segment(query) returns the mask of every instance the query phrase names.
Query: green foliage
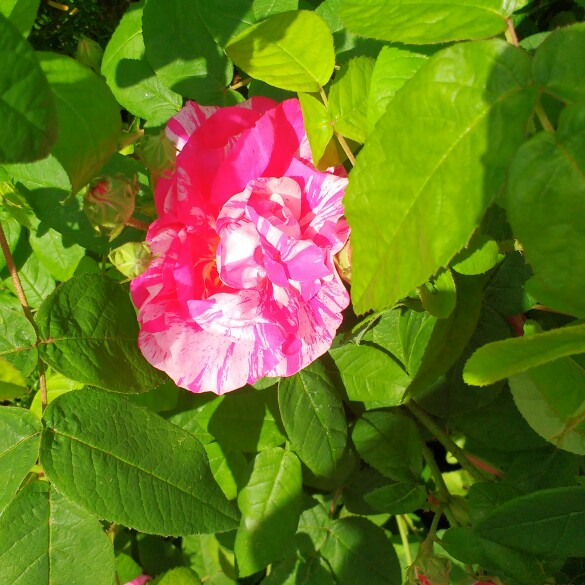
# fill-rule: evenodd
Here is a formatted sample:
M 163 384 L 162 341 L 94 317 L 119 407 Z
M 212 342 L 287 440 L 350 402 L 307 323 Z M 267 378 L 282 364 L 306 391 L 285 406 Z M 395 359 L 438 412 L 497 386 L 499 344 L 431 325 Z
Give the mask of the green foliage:
M 584 2 L 536 1 L 292 0 L 121 0 L 0 0 L 0 117 L 3 123 L 0 155 L 0 401 L 0 573 L 3 584 L 67 583 L 109 585 L 151 574 L 153 585 L 401 585 L 423 585 L 412 566 L 442 573 L 426 577 L 443 585 L 579 583 L 584 574 L 585 336 L 583 291 L 585 166 Z M 164 125 L 190 98 L 203 105 L 235 105 L 251 96 L 292 99 L 298 94 L 308 140 L 298 151 L 322 171 L 343 165 L 349 177 L 344 202 L 352 240 L 339 259 L 340 274 L 351 283 L 352 303 L 328 352 L 290 377 L 268 378 L 221 396 L 187 393 L 147 362 L 138 348 L 139 331 L 126 280 L 138 277 L 161 252 L 144 244 L 144 232 L 165 203 L 167 174 L 181 155 L 165 137 Z M 112 241 L 94 230 L 84 212 L 85 186 L 99 177 L 136 187 L 135 213 L 116 226 L 120 234 Z M 165 268 L 165 279 L 185 277 Z M 281 163 L 272 159 L 267 176 Z
M 506 29 L 506 18 L 510 12 L 510 5 L 500 0 L 475 0 L 461 4 L 452 0 L 447 0 L 441 3 L 400 0 L 396 2 L 387 2 L 383 0 L 342 0 L 339 11 L 340 16 L 350 31 L 365 36 L 388 41 L 417 44 L 428 44 L 469 39 L 480 39 L 497 35 Z
M 275 15 L 263 22 L 252 26 L 233 38 L 226 47 L 227 54 L 243 71 L 256 78 L 281 88 L 293 91 L 315 92 L 328 81 L 333 71 L 334 63 L 333 39 L 327 25 L 320 17 L 309 11 L 298 11 Z M 302 38 L 310 38 L 311 42 L 308 46 Z
M 150 390 L 165 381 L 163 376 L 146 363 L 137 346 L 138 327 L 134 317 L 134 311 L 127 294 L 122 287 L 110 279 L 91 274 L 74 277 L 47 298 L 38 312 L 37 321 L 43 343 L 42 348 L 43 359 L 59 372 L 73 379 L 89 384 L 119 392 L 140 392 Z M 125 364 L 121 372 L 118 368 L 118 364 Z
M 8 582 L 35 585 L 52 581 L 73 582 L 83 585 L 110 585 L 114 577 L 114 553 L 112 545 L 103 531 L 98 519 L 70 501 L 46 482 L 35 481 L 24 488 L 0 517 L 0 566 L 3 576 Z M 18 543 L 20 554 L 15 555 L 13 551 L 14 543 Z
M 0 94 L 2 98 L 0 106 L 4 128 L 0 142 L 0 163 L 27 162 L 43 158 L 48 155 L 57 137 L 58 131 L 57 113 L 55 105 L 55 100 L 37 57 L 31 47 L 21 35 L 19 30 L 0 12 L 0 51 L 4 57 L 0 76 Z
M 182 102 L 180 95 L 170 90 L 157 76 L 145 57 L 145 47 L 142 32 L 142 19 L 143 7 L 141 3 L 132 5 L 122 18 L 104 51 L 101 70 L 114 96 L 120 105 L 133 115 L 145 118 L 153 127 L 165 122 L 180 109 Z
M 44 415 L 45 428 L 42 437 L 40 458 L 48 477 L 69 498 L 98 516 L 150 533 L 168 535 L 219 532 L 235 528 L 238 516 L 213 479 L 204 448 L 194 437 L 151 412 L 111 393 L 95 390 L 81 390 L 64 394 L 53 402 Z

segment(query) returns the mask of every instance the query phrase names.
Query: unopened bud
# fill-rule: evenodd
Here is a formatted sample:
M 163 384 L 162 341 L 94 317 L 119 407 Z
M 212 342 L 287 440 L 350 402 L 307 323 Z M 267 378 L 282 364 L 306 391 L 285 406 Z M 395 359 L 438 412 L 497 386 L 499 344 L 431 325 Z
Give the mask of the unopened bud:
M 103 55 L 103 51 L 99 44 L 90 38 L 83 36 L 79 40 L 76 55 L 76 60 L 91 69 L 99 75 L 101 70 L 101 64 Z
M 451 561 L 446 556 L 432 554 L 428 556 L 422 556 L 416 559 L 414 563 L 409 567 L 407 575 L 409 585 L 449 585 L 450 581 L 451 565 Z
M 128 242 L 110 252 L 109 257 L 110 262 L 125 276 L 130 280 L 137 277 L 147 270 L 152 260 L 153 256 L 148 245 L 144 242 Z
M 83 209 L 93 227 L 99 232 L 107 233 L 112 241 L 119 234 L 133 214 L 135 207 L 135 199 L 138 188 L 138 182 L 137 177 L 129 179 L 121 175 L 115 177 L 105 176 L 97 178 L 91 183 L 85 195 Z

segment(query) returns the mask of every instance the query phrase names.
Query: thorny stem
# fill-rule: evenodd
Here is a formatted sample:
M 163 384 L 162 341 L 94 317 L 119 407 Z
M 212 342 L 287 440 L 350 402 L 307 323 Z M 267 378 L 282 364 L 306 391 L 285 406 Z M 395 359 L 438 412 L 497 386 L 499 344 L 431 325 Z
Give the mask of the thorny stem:
M 129 218 L 131 219 L 128 219 L 125 225 L 127 226 L 136 228 L 144 231 L 148 231 L 150 224 L 148 223 L 133 217 Z
M 555 129 L 548 117 L 544 109 L 540 100 L 540 99 L 536 101 L 535 112 L 542 126 L 545 131 L 553 134 L 555 133 Z
M 467 458 L 465 453 L 445 432 L 415 401 L 411 400 L 405 404 L 405 405 L 416 419 L 431 432 L 444 447 L 448 451 L 455 457 L 463 469 L 467 471 L 473 478 L 479 481 L 486 481 L 486 476 L 471 463 Z
M 512 21 L 510 17 L 506 19 L 507 27 L 505 34 L 507 42 L 517 47 L 519 46 L 519 40 Z
M 355 167 L 356 160 L 354 155 L 346 141 L 344 137 L 334 130 L 334 134 L 340 145 L 344 151 L 350 162 Z M 328 101 L 327 96 L 322 86 L 320 86 L 320 94 L 324 105 L 328 109 Z
M 0 222 L 0 245 L 6 261 L 6 265 L 8 269 L 15 288 L 16 294 L 25 315 L 33 327 L 37 336 L 37 345 L 39 342 L 38 328 L 27 300 L 11 253 L 8 244 L 2 224 Z M 39 383 L 41 398 L 41 408 L 43 413 L 47 405 L 47 392 L 45 370 L 44 363 L 39 356 L 37 364 L 39 375 Z
M 429 530 L 428 537 L 434 538 L 435 535 L 438 527 L 439 521 L 444 511 L 441 507 L 436 512 L 434 516 Z
M 121 150 L 140 139 L 144 135 L 144 131 L 145 130 L 141 129 L 137 131 L 130 134 L 125 135 L 120 141 L 119 146 L 119 150 Z
M 436 515 L 440 516 L 444 512 L 452 527 L 457 527 L 459 524 L 451 512 L 449 505 L 451 495 L 445 483 L 440 470 L 431 451 L 425 443 L 423 443 L 422 453 L 438 491 L 442 498 L 444 505 L 438 511 Z
M 246 78 L 244 79 L 239 81 L 228 87 L 230 88 L 227 89 L 235 90 L 245 86 L 249 84 L 252 80 L 252 78 Z
M 403 546 L 404 554 L 407 566 L 412 565 L 413 561 L 409 543 L 408 538 L 408 530 L 406 522 L 403 515 L 396 515 L 396 520 L 398 527 L 402 544 Z
M 329 513 L 330 518 L 333 518 L 337 505 L 337 503 L 338 499 L 341 494 L 343 487 L 341 486 L 339 487 L 338 487 L 334 494 L 331 504 L 330 508 Z
M 356 163 L 356 159 L 354 155 L 346 141 L 345 138 L 335 131 L 334 133 L 338 141 L 348 158 L 353 167 Z

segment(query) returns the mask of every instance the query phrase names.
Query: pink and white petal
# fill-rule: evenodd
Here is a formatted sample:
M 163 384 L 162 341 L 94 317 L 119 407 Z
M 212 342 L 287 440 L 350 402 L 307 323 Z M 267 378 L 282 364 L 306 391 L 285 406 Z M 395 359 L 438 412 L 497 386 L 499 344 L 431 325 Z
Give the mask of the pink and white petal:
M 254 225 L 250 223 L 243 223 L 240 225 L 234 224 L 226 226 L 220 234 L 220 243 L 217 249 L 217 266 L 220 278 L 228 286 L 238 289 L 249 289 L 259 286 L 266 275 L 266 271 L 262 263 L 262 254 L 259 237 Z
M 270 303 L 260 291 L 254 290 L 243 290 L 233 293 L 219 293 L 204 301 L 193 300 L 189 304 L 190 318 L 204 330 L 221 336 L 228 337 L 234 341 L 253 341 L 257 347 L 272 348 L 281 346 L 285 339 L 283 328 L 280 324 L 278 315 L 274 314 L 280 310 L 274 303 Z
M 181 151 L 184 146 L 194 132 L 209 118 L 220 109 L 219 106 L 201 106 L 193 101 L 189 100 L 179 112 L 169 120 L 166 129 L 166 135 L 168 139 L 175 143 L 177 150 Z
M 284 265 L 285 263 L 290 279 L 301 282 L 308 281 L 313 281 L 324 277 L 331 273 L 324 260 L 324 251 L 310 241 L 304 240 L 298 241 L 289 241 L 286 246 L 281 252 L 281 260 Z
M 331 345 L 342 319 L 341 311 L 349 305 L 349 294 L 335 275 L 324 281 L 318 293 L 308 302 L 297 302 L 299 324 L 296 338 L 300 341 L 300 348 L 296 351 L 284 354 L 276 367 L 265 375 L 270 376 L 290 376 L 302 369 L 326 352 Z
M 171 324 L 165 331 L 154 334 L 142 331 L 139 336 L 139 346 L 146 359 L 155 367 L 166 372 L 177 385 L 193 392 L 212 392 L 219 395 L 239 388 L 247 383 L 251 383 L 264 376 L 275 364 L 275 359 L 271 352 L 258 347 L 252 342 L 235 342 L 226 337 L 219 336 L 205 331 L 195 325 L 183 322 Z

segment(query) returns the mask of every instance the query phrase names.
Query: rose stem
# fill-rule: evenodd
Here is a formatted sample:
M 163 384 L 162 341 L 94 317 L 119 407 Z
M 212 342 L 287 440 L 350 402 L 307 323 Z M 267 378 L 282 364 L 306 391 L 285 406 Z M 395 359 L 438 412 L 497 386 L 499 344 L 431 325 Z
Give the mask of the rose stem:
M 37 346 L 40 341 L 38 328 L 27 300 L 11 253 L 8 244 L 2 224 L 0 222 L 0 246 L 6 260 L 6 264 L 15 288 L 16 294 L 25 315 L 33 327 L 37 337 Z M 43 413 L 47 405 L 47 391 L 44 362 L 38 355 L 37 364 L 39 375 L 39 384 L 41 396 L 41 408 Z
M 403 546 L 406 563 L 409 567 L 413 561 L 409 544 L 408 537 L 408 531 L 406 523 L 403 515 L 396 515 L 396 520 L 398 527 L 402 544 Z
M 415 401 L 411 400 L 404 405 L 419 422 L 429 430 L 437 439 L 457 460 L 463 469 L 464 469 L 475 479 L 479 481 L 485 481 L 486 477 L 482 472 L 473 466 L 467 458 L 465 453 L 435 422 Z
M 519 40 L 512 21 L 511 18 L 506 18 L 507 28 L 505 32 L 505 35 L 507 42 L 519 48 Z
M 355 166 L 356 160 L 354 155 L 346 141 L 344 137 L 334 130 L 334 134 L 349 160 L 353 167 Z M 324 105 L 328 109 L 328 101 L 327 96 L 322 86 L 320 86 L 320 94 Z
M 426 444 L 427 443 L 423 443 L 422 453 L 438 491 L 444 501 L 444 506 L 442 511 L 446 516 L 452 527 L 457 527 L 458 523 L 453 515 L 449 506 L 451 495 L 445 483 L 440 470 L 432 453 Z
M 132 218 L 128 219 L 125 225 L 131 227 L 145 231 L 148 231 L 150 224 L 147 223 L 143 221 L 133 217 L 130 217 Z

